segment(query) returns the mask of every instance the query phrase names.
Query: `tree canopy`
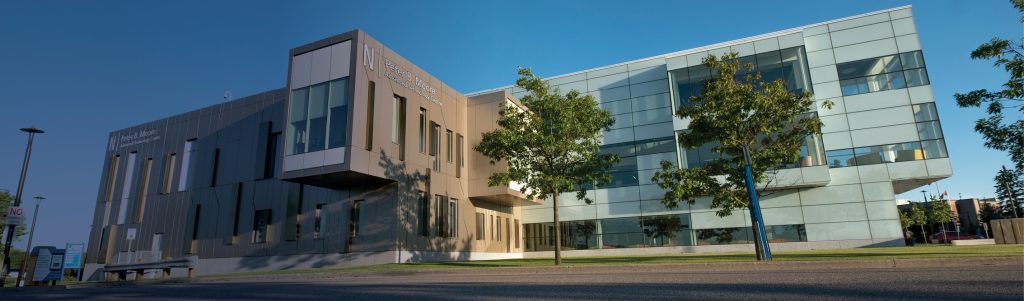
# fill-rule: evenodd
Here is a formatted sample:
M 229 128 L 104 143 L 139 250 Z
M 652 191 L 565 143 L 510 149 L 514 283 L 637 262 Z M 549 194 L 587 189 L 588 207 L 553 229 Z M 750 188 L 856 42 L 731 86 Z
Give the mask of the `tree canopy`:
M 1024 111 L 1024 45 L 1018 42 L 1000 38 L 993 38 L 988 42 L 984 43 L 971 52 L 971 58 L 977 60 L 993 60 L 994 67 L 1002 69 L 1008 73 L 1009 79 L 1001 85 L 1001 90 L 978 89 L 965 93 L 958 93 L 954 95 L 958 105 L 965 108 L 985 106 L 988 116 L 977 120 L 975 124 L 975 131 L 981 134 L 985 140 L 985 146 L 992 149 L 1008 152 L 1017 170 L 1024 169 L 1024 120 L 1020 119 Z M 1019 11 L 1024 14 L 1024 0 L 1011 0 L 1012 5 Z M 1007 109 L 1011 110 L 1011 116 L 1007 116 Z M 1016 110 L 1016 119 L 1012 114 Z
M 492 186 L 505 186 L 512 182 L 517 182 L 523 185 L 520 191 L 531 199 L 552 199 L 555 236 L 556 264 L 560 264 L 561 235 L 558 217 L 558 195 L 563 192 L 576 191 L 578 199 L 593 202 L 586 197 L 585 190 L 589 187 L 609 182 L 608 170 L 620 159 L 615 155 L 600 153 L 601 132 L 611 127 L 614 121 L 609 112 L 599 107 L 593 97 L 573 90 L 563 95 L 558 89 L 553 89 L 543 80 L 532 73 L 530 69 L 520 68 L 516 85 L 530 92 L 519 100 L 524 107 L 506 106 L 501 110 L 497 129 L 483 134 L 483 140 L 474 149 L 489 158 L 492 164 L 502 161 L 507 162 L 507 170 L 494 173 L 489 178 L 488 184 Z
M 738 61 L 736 51 L 719 57 L 710 54 L 702 63 L 714 71 L 714 79 L 703 83 L 703 93 L 691 97 L 675 111 L 675 116 L 689 121 L 688 130 L 678 133 L 679 143 L 683 149 L 693 149 L 706 145 L 715 145 L 710 149 L 721 156 L 698 167 L 677 166 L 675 162 L 662 161 L 662 169 L 651 180 L 667 191 L 662 201 L 667 208 L 674 208 L 683 202 L 693 204 L 698 197 L 711 196 L 711 207 L 716 209 L 719 216 L 730 216 L 734 209 L 748 208 L 749 204 L 745 183 L 743 148 L 749 148 L 754 181 L 760 183 L 765 182 L 768 173 L 782 164 L 798 162 L 800 148 L 806 137 L 820 134 L 822 122 L 811 113 L 814 109 L 814 101 L 810 92 L 794 93 L 788 90 L 782 80 L 762 81 L 760 73 L 754 72 L 752 64 L 743 64 Z
M 1001 207 L 1004 215 L 1008 217 L 1017 217 L 1024 216 L 1024 189 L 1024 173 L 1019 170 L 1000 169 L 994 179 L 995 183 L 994 186 L 996 195 L 1001 201 Z

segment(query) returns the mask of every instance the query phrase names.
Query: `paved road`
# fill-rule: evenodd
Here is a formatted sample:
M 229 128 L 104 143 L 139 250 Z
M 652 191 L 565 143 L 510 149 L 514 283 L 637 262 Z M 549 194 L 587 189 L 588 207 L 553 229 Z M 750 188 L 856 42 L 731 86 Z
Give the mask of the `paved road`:
M 553 268 L 505 268 L 357 274 L 321 274 L 181 283 L 81 288 L 64 290 L 0 290 L 0 300 L 286 300 L 300 299 L 339 300 L 644 300 L 689 299 L 732 300 L 741 299 L 780 300 L 1024 300 L 1024 266 L 1019 258 L 997 264 L 985 263 L 935 267 L 864 267 L 856 268 L 821 265 L 791 266 L 641 266 Z

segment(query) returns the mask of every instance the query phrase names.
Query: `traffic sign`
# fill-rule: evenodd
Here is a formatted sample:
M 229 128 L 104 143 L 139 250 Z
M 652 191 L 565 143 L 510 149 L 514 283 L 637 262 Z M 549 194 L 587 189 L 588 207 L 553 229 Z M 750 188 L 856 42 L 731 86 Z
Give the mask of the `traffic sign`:
M 24 223 L 25 219 L 25 213 L 22 207 L 10 207 L 8 210 L 6 220 L 6 225 L 19 225 Z

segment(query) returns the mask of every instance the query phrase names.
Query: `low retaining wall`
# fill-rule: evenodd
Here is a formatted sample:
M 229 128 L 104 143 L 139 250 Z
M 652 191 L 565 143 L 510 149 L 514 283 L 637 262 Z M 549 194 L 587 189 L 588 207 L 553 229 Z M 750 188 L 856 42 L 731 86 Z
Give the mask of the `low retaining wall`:
M 586 257 L 611 256 L 621 256 L 667 254 L 694 253 L 754 252 L 754 244 L 731 244 L 726 245 L 681 246 L 667 247 L 632 248 L 612 249 L 576 250 L 563 250 L 563 256 Z M 774 243 L 770 244 L 773 251 L 828 249 L 840 249 L 870 247 L 880 247 L 905 246 L 903 239 L 880 239 L 878 240 L 847 240 L 831 241 Z M 554 251 L 540 251 L 538 252 L 525 252 L 522 258 L 553 258 Z

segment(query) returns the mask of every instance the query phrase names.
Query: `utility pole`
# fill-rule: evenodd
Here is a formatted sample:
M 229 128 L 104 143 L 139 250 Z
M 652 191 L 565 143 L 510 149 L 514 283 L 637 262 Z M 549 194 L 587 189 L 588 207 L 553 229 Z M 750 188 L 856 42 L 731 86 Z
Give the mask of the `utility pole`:
M 18 207 L 21 203 L 21 196 L 23 191 L 25 179 L 31 154 L 33 139 L 35 134 L 40 133 L 44 133 L 44 131 L 34 127 L 22 128 L 20 130 L 29 134 L 21 171 L 15 197 L 14 203 L 12 207 Z M 10 251 L 14 236 L 15 236 L 16 225 L 9 225 L 3 249 L 3 259 L 0 264 L 6 263 L 10 261 Z M 0 270 L 0 287 L 3 287 L 6 280 L 7 272 L 9 270 L 9 266 L 4 266 L 4 268 Z M 19 275 L 23 274 L 25 267 L 22 267 L 22 270 Z
M 1004 164 L 1002 167 L 1003 174 L 1011 175 L 1011 179 L 1008 181 L 1004 181 L 1004 185 L 1006 190 L 1009 195 L 1010 203 L 1012 207 L 1011 209 L 1015 218 L 1019 218 L 1018 209 L 1016 202 L 1016 198 L 1013 191 L 1011 186 L 1009 184 L 1013 181 L 1012 176 L 1008 171 Z

